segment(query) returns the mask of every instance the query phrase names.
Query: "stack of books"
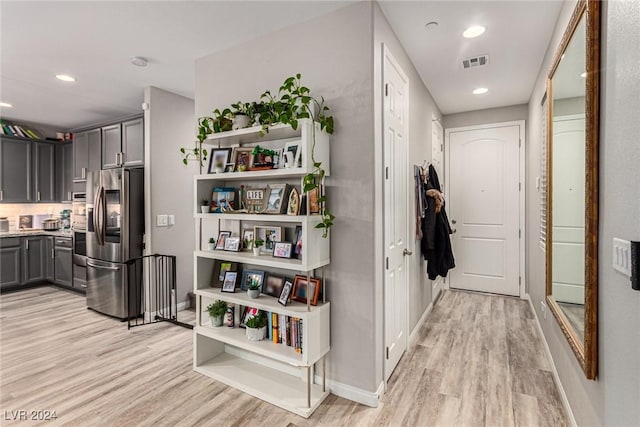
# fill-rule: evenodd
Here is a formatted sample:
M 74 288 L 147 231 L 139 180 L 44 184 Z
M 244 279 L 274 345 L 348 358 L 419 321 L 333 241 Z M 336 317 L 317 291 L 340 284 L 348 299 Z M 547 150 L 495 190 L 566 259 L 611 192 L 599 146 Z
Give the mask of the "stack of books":
M 26 138 L 40 140 L 40 136 L 33 130 L 19 125 L 13 125 L 7 124 L 3 122 L 0 122 L 0 133 L 6 135 Z
M 297 353 L 302 354 L 302 346 L 303 328 L 302 319 L 275 313 L 267 313 L 268 325 L 268 339 L 275 343 L 286 345 L 294 348 Z

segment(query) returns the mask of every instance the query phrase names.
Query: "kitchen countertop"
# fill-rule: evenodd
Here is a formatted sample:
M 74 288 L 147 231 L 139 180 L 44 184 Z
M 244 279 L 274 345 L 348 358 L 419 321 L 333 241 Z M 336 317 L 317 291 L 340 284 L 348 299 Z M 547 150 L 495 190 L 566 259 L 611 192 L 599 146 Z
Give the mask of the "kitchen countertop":
M 18 231 L 0 232 L 0 238 L 16 237 L 27 236 L 32 236 L 36 235 L 62 237 L 67 237 L 72 238 L 73 234 L 71 230 L 46 231 L 44 230 L 27 230 L 25 231 Z

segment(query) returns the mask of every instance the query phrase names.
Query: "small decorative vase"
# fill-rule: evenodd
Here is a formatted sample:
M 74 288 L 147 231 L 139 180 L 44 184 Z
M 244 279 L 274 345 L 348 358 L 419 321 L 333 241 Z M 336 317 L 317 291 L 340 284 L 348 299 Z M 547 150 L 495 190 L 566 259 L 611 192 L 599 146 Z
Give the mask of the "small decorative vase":
M 214 251 L 215 249 L 215 243 L 208 243 L 208 250 L 210 251 Z
M 253 255 L 255 256 L 259 256 L 260 254 L 260 249 L 259 247 L 257 248 L 253 248 Z
M 233 119 L 232 129 L 235 130 L 244 128 L 248 126 L 249 122 L 249 118 L 247 115 L 241 114 L 236 114 Z
M 258 329 L 256 328 L 246 328 L 246 334 L 247 338 L 251 341 L 259 341 L 263 339 L 264 339 L 266 331 L 266 326 Z
M 222 326 L 223 322 L 223 315 L 219 316 L 211 317 L 211 322 L 213 327 L 218 327 Z
M 210 211 L 210 207 L 208 206 L 201 206 L 201 213 L 209 213 Z
M 247 293 L 250 298 L 255 299 L 259 297 L 260 293 L 260 289 L 254 289 L 256 290 L 249 289 L 248 288 Z

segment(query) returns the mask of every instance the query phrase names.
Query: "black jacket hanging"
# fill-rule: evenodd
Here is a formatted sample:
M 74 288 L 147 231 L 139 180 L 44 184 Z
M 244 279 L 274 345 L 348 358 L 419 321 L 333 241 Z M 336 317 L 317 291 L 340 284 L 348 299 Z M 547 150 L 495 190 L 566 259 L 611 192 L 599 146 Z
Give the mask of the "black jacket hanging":
M 455 262 L 452 250 L 449 236 L 452 232 L 443 202 L 440 212 L 436 213 L 436 200 L 432 197 L 427 197 L 427 202 L 428 206 L 426 214 L 422 221 L 422 231 L 421 250 L 424 258 L 427 262 L 427 271 L 429 279 L 435 280 L 438 275 L 445 277 L 450 269 L 455 268 Z M 425 191 L 432 189 L 441 192 L 438 176 L 433 165 L 429 165 L 429 178 L 425 186 Z

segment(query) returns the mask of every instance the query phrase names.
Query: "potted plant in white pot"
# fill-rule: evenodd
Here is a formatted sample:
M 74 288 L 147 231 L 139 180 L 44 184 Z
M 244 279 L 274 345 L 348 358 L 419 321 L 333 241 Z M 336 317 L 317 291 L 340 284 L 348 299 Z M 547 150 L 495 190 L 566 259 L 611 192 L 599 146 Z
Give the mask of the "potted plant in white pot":
M 206 199 L 202 199 L 201 204 L 201 213 L 208 213 L 210 212 L 210 208 L 209 201 Z
M 206 308 L 211 318 L 212 326 L 217 327 L 222 326 L 223 322 L 223 319 L 228 307 L 227 301 L 217 300 L 211 304 Z
M 247 292 L 248 296 L 253 299 L 255 299 L 259 297 L 261 291 L 260 286 L 261 285 L 255 282 L 252 282 L 248 287 Z
M 233 111 L 232 128 L 234 130 L 249 127 L 255 114 L 254 108 L 252 103 L 243 103 L 239 101 L 235 104 L 230 105 L 235 110 Z
M 246 335 L 249 340 L 254 341 L 259 341 L 265 338 L 266 334 L 266 330 L 267 320 L 263 312 L 259 310 L 258 314 L 257 314 L 247 320 L 246 325 Z
M 260 249 L 264 244 L 264 240 L 260 239 L 257 239 L 253 240 L 253 255 L 255 256 L 259 256 L 260 254 Z
M 215 238 L 211 237 L 208 241 L 208 250 L 212 251 L 215 250 L 215 246 L 216 242 Z

